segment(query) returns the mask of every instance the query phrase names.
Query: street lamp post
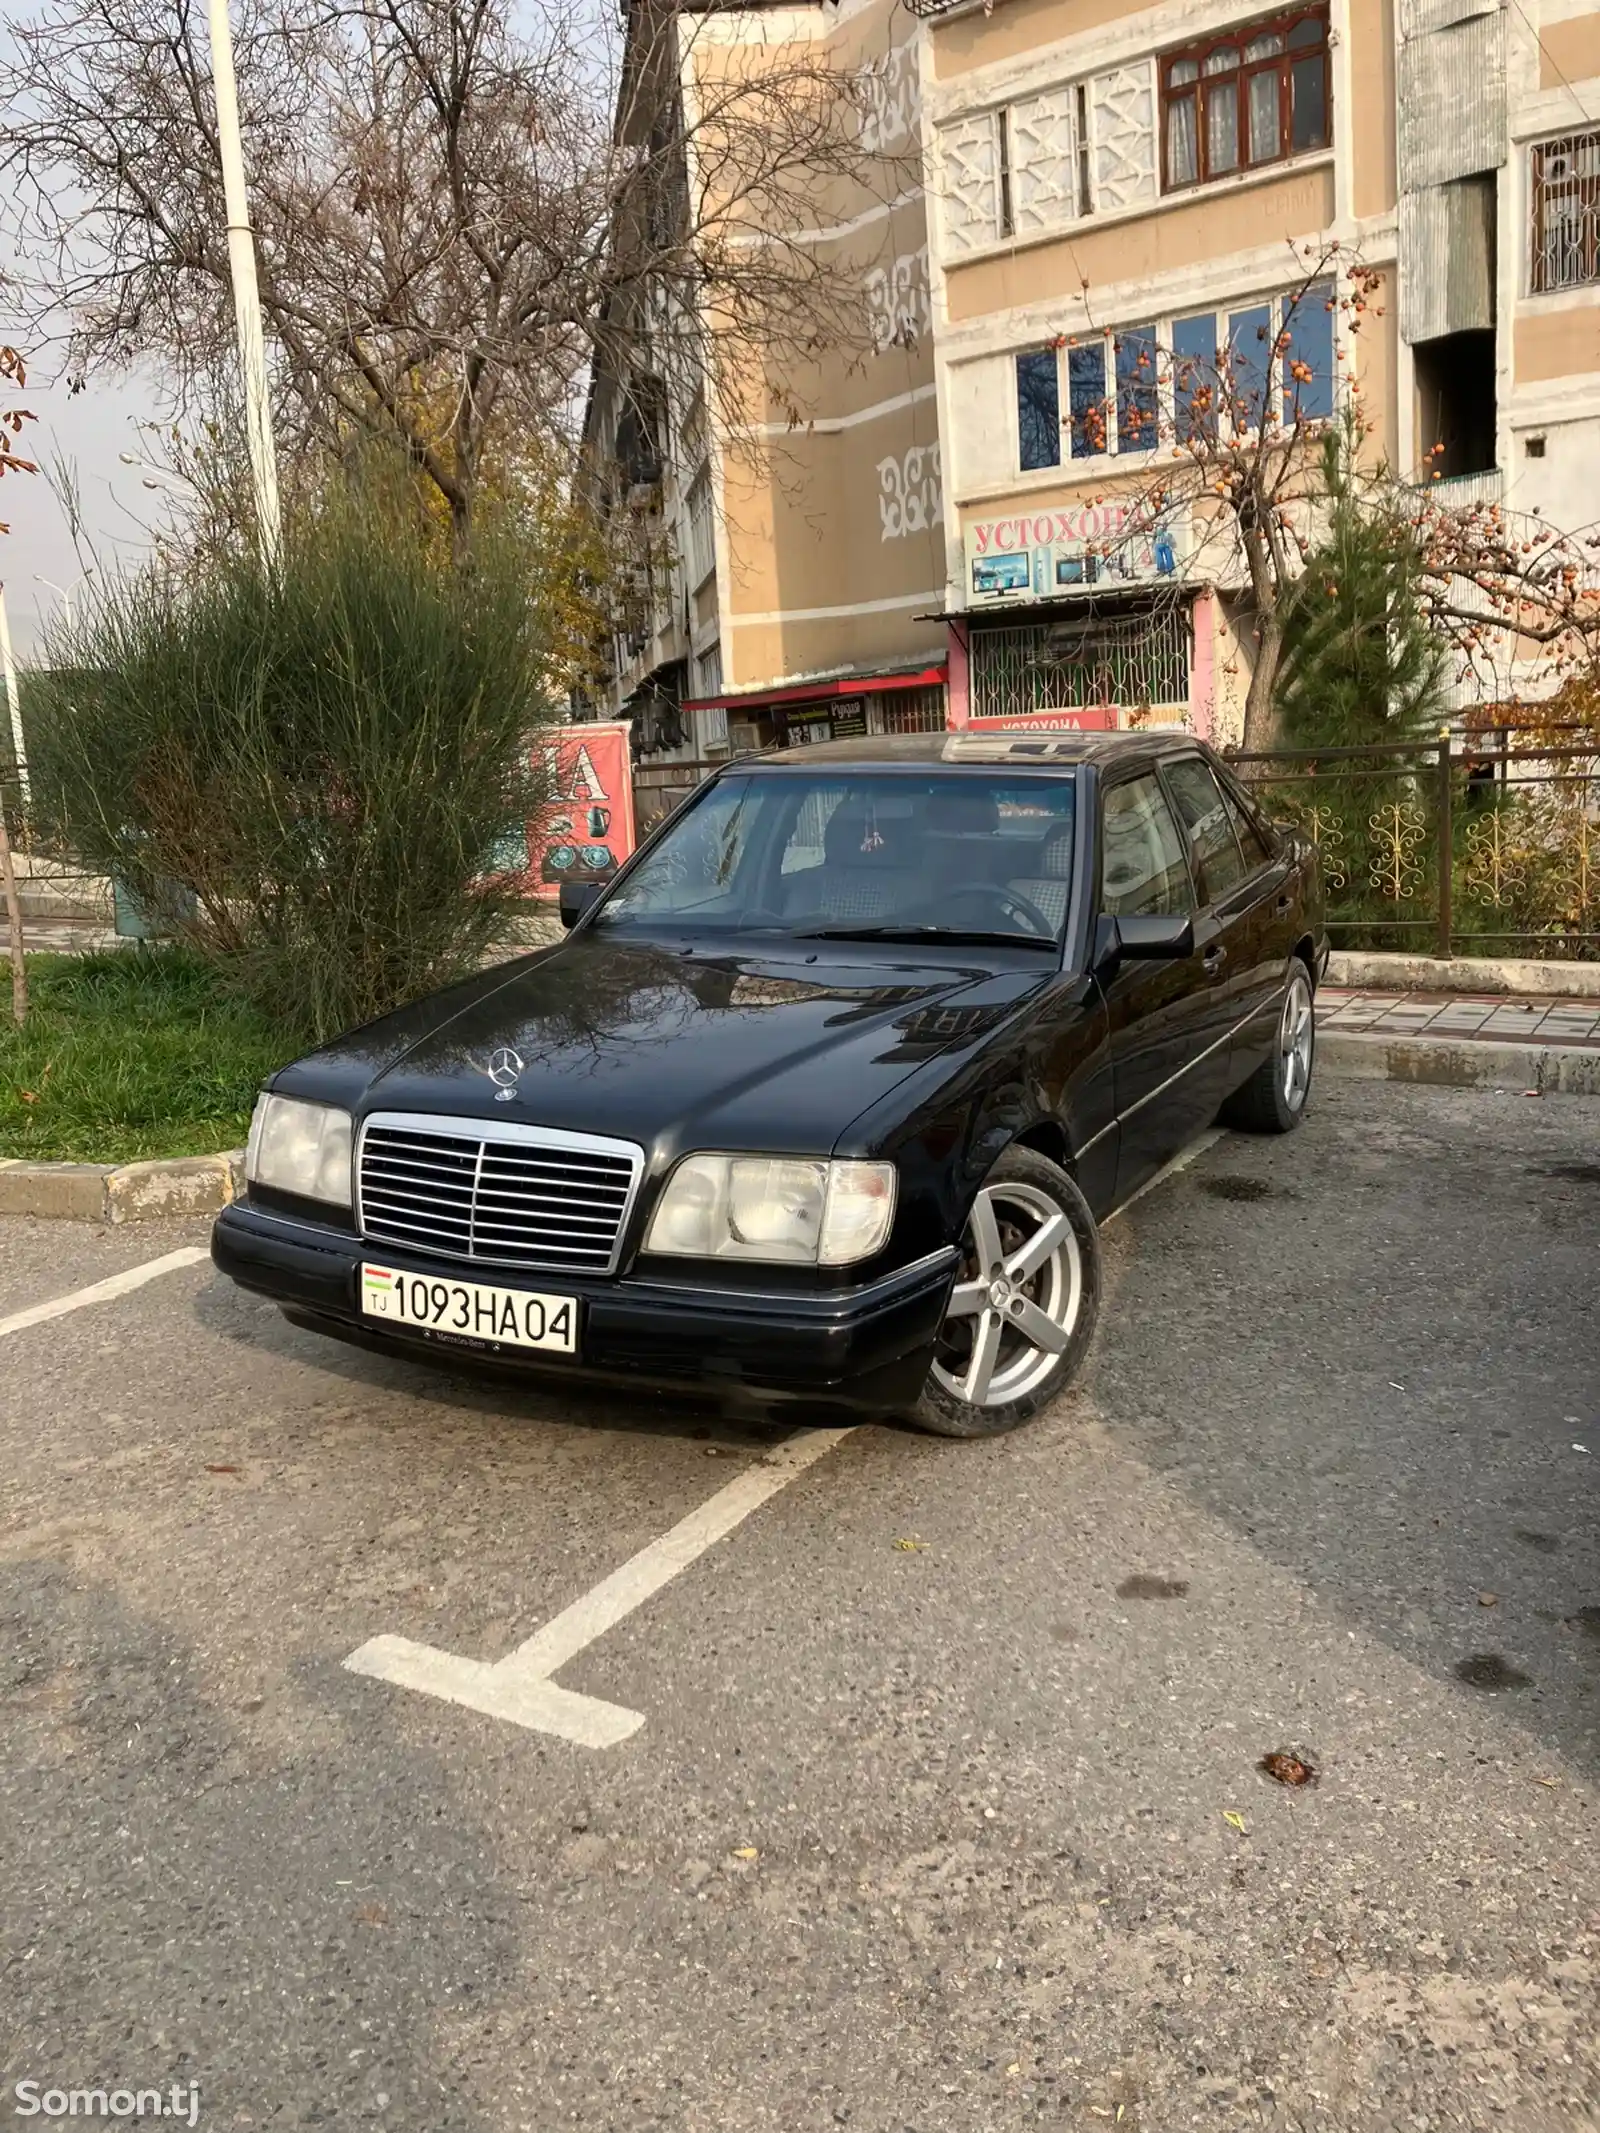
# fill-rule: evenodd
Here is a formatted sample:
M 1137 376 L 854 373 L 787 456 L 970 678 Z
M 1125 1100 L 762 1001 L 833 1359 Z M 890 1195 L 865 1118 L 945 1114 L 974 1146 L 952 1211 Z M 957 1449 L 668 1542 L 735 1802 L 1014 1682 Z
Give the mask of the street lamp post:
M 254 241 L 250 223 L 242 154 L 233 50 L 227 0 L 209 0 L 209 28 L 219 147 L 227 218 L 227 236 L 245 404 L 247 433 L 259 538 L 263 560 L 269 570 L 276 568 L 281 538 L 279 499 Z
M 77 590 L 89 575 L 93 574 L 94 566 L 90 564 L 73 582 L 71 588 L 64 588 L 55 582 L 37 573 L 33 574 L 35 582 L 55 593 L 62 603 L 70 627 L 74 620 L 73 598 Z

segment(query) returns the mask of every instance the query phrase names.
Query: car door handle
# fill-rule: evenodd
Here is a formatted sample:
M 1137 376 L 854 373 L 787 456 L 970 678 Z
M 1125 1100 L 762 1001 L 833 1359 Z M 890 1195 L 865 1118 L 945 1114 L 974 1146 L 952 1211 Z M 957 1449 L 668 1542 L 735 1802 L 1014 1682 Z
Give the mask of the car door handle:
M 1204 953 L 1202 960 L 1206 975 L 1214 977 L 1220 973 L 1227 960 L 1227 949 L 1219 943 L 1208 948 Z
M 1276 901 L 1276 911 L 1279 916 L 1287 915 L 1293 907 L 1293 897 L 1289 894 L 1281 894 Z

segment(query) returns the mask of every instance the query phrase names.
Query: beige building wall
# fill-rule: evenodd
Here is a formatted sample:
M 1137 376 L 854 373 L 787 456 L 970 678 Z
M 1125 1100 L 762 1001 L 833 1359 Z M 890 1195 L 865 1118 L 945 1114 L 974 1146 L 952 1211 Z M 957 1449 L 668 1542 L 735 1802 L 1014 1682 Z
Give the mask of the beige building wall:
M 853 302 L 856 327 L 752 372 L 735 421 L 723 427 L 714 464 L 723 688 L 741 691 L 926 664 L 943 653 L 942 630 L 918 618 L 937 606 L 942 575 L 940 446 L 935 410 L 926 214 L 922 184 L 915 24 L 893 0 L 842 6 L 729 12 L 695 28 L 689 61 L 695 96 L 708 97 L 725 65 L 744 70 L 759 51 L 780 71 L 798 51 L 849 74 L 864 88 L 863 141 L 877 158 L 866 183 L 825 182 L 808 189 L 813 222 L 789 235 Z
M 1356 333 L 1347 307 L 1336 319 L 1342 394 L 1363 408 L 1374 457 L 1397 458 L 1403 386 L 1396 317 L 1395 0 L 1330 0 L 1329 17 L 1330 136 L 1325 146 L 1187 190 L 1162 190 L 1159 55 L 1290 11 L 1220 0 L 1141 8 L 1118 0 L 999 0 L 990 12 L 970 7 L 929 24 L 924 131 L 933 200 L 929 220 L 946 493 L 946 604 L 971 615 L 970 643 L 984 631 L 1087 612 L 1069 597 L 982 605 L 969 580 L 968 542 L 988 523 L 1063 512 L 1072 528 L 1096 521 L 1072 516 L 1133 490 L 1148 496 L 1161 479 L 1156 454 L 1106 454 L 1030 471 L 1020 466 L 1016 357 L 1151 323 L 1167 348 L 1173 320 L 1244 312 L 1295 289 L 1315 260 L 1337 275 L 1342 306 L 1356 293 L 1344 270 L 1356 258 L 1381 274 Z M 1232 545 L 1200 509 L 1189 515 L 1185 576 L 1192 593 L 1189 710 L 1204 730 L 1235 739 L 1250 665 L 1226 592 L 1240 580 Z M 1012 227 L 992 213 L 984 157 L 1002 111 Z M 1067 206 L 1017 213 L 1035 198 L 1022 157 L 1055 152 L 1049 179 L 1067 188 Z M 1101 609 L 1137 613 L 1136 580 L 1099 579 Z M 1087 149 L 1088 212 L 1068 159 Z M 1061 356 L 1060 411 L 1068 414 L 1068 356 Z

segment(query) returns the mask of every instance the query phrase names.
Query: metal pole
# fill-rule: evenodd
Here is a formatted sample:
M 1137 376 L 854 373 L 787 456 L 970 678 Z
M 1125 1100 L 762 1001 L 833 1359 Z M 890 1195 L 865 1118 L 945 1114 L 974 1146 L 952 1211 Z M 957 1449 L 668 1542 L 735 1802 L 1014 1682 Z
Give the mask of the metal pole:
M 13 751 L 21 799 L 25 807 L 30 803 L 31 796 L 20 711 L 20 701 L 4 598 L 4 585 L 0 582 L 0 662 L 8 708 Z
M 1438 920 L 1438 956 L 1447 961 L 1451 954 L 1453 863 L 1452 783 L 1450 738 L 1447 732 L 1441 735 L 1438 746 L 1437 828 L 1439 855 Z
M 257 524 L 263 560 L 269 570 L 276 568 L 281 534 L 277 477 L 254 242 L 249 217 L 242 154 L 232 42 L 227 0 L 209 0 L 209 28 L 219 145 L 227 218 L 227 233 Z

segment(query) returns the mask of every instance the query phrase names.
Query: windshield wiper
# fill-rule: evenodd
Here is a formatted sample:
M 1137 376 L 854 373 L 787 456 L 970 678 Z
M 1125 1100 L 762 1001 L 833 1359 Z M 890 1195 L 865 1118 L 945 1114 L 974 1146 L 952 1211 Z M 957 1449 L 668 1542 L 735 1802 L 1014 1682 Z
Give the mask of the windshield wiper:
M 942 941 L 958 945 L 991 946 L 1019 946 L 1054 951 L 1057 945 L 1054 939 L 1039 935 L 990 930 L 977 930 L 945 927 L 929 924 L 874 924 L 870 925 L 825 927 L 804 931 L 794 937 L 802 939 L 874 940 L 897 942 Z

